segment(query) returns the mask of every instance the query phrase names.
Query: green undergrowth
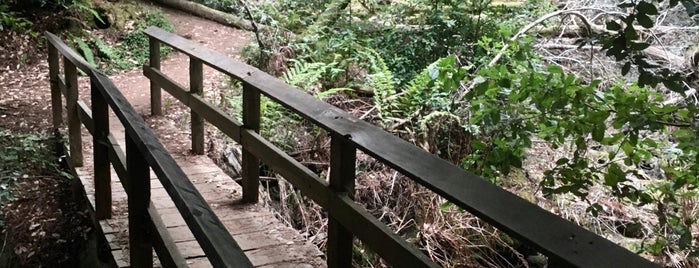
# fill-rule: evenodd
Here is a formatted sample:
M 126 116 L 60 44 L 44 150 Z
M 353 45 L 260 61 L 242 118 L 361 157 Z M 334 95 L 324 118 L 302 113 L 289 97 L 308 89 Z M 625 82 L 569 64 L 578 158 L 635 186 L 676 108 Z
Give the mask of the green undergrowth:
M 161 11 L 151 10 L 146 10 L 138 14 L 133 24 L 133 28 L 128 30 L 114 43 L 104 40 L 97 34 L 87 31 L 83 31 L 78 35 L 69 35 L 72 44 L 81 55 L 91 64 L 108 73 L 113 73 L 121 71 L 131 70 L 145 64 L 149 58 L 149 40 L 147 35 L 143 31 L 150 26 L 156 26 L 168 31 L 172 31 L 172 26 L 165 16 Z M 168 46 L 161 46 L 161 57 L 168 54 L 173 50 Z
M 14 133 L 10 131 L 0 130 L 0 173 L 0 204 L 13 200 L 12 189 L 17 183 L 24 179 L 36 176 L 43 176 L 47 175 L 54 176 L 60 175 L 71 179 L 72 175 L 64 171 L 59 164 L 59 160 L 55 154 L 54 147 L 57 139 L 53 136 L 45 133 L 33 134 L 28 134 Z M 0 213 L 0 228 L 4 225 L 1 219 L 2 215 Z

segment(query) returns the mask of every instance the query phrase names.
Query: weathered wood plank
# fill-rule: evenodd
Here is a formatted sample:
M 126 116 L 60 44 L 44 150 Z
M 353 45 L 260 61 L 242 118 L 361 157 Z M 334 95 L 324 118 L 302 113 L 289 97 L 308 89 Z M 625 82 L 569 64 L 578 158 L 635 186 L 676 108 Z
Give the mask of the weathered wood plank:
M 112 213 L 111 169 L 109 159 L 109 150 L 110 145 L 108 140 L 109 130 L 109 120 L 108 105 L 96 88 L 96 86 L 93 81 L 91 84 L 91 104 L 92 106 L 91 115 L 93 123 L 93 159 L 95 199 L 95 215 L 98 220 L 110 218 Z
M 52 117 L 53 129 L 58 130 L 62 123 L 62 101 L 61 92 L 58 83 L 60 69 L 59 62 L 60 59 L 58 53 L 58 49 L 53 45 L 49 45 L 48 57 L 49 69 L 49 78 L 51 94 L 52 113 Z
M 186 261 L 179 251 L 175 243 L 175 239 L 171 235 L 170 231 L 163 222 L 156 208 L 151 204 L 148 209 L 148 211 L 150 218 L 149 224 L 150 232 L 158 235 L 150 235 L 153 239 L 153 247 L 157 254 L 159 260 L 163 267 L 187 267 Z
M 81 124 L 79 118 L 78 108 L 77 104 L 78 98 L 78 90 L 77 69 L 75 65 L 64 57 L 64 74 L 65 78 L 67 95 L 66 99 L 67 109 L 69 145 L 70 149 L 70 157 L 72 165 L 76 167 L 81 167 L 83 163 Z
M 356 148 L 345 139 L 337 134 L 331 134 L 330 165 L 331 169 L 330 171 L 329 188 L 339 195 L 347 196 L 352 199 L 354 198 L 355 176 Z M 344 267 L 348 268 L 352 266 L 353 239 L 353 235 L 334 215 L 346 212 L 338 211 L 328 210 L 329 217 L 328 222 L 327 255 L 327 261 L 328 267 Z
M 129 251 L 130 261 L 130 265 L 134 267 L 153 267 L 152 244 L 152 238 L 149 234 L 148 229 L 150 218 L 148 211 L 150 196 L 149 167 L 141 153 L 134 138 L 129 136 L 126 140 L 127 173 L 128 175 L 129 187 L 127 191 L 128 195 Z
M 248 267 L 252 266 L 223 225 L 203 199 L 174 160 L 158 141 L 142 119 L 105 75 L 93 70 L 90 77 L 97 80 L 97 87 L 110 105 L 116 115 L 124 125 L 127 135 L 134 140 L 139 151 L 144 155 L 147 162 L 158 176 L 195 235 L 200 244 L 210 260 L 216 267 Z
M 205 123 L 204 118 L 195 111 L 190 108 L 191 140 L 192 152 L 195 154 L 200 155 L 204 154 L 204 129 Z M 189 64 L 190 88 L 189 93 L 201 97 L 203 92 L 203 64 L 199 59 L 190 57 Z
M 150 83 L 150 92 L 151 114 L 155 116 L 162 115 L 162 96 L 161 89 L 155 81 L 151 80 Z M 160 69 L 160 43 L 156 38 L 149 37 L 149 61 L 148 65 L 155 69 Z
M 249 151 L 244 145 L 242 151 L 242 159 L 241 164 L 242 168 L 241 172 L 243 193 L 243 202 L 254 203 L 258 202 L 259 196 L 259 188 L 260 184 L 259 179 L 260 171 L 260 161 L 253 155 Z M 261 95 L 258 89 L 244 82 L 243 87 L 243 102 L 242 106 L 243 114 L 243 124 L 245 129 L 259 133 L 261 117 L 260 107 Z

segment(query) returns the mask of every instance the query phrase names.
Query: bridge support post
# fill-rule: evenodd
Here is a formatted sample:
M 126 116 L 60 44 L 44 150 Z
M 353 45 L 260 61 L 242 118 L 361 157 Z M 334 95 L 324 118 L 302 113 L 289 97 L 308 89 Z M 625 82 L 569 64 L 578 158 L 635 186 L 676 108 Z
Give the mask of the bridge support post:
M 52 112 L 52 118 L 53 126 L 54 130 L 58 130 L 63 121 L 62 118 L 62 100 L 61 91 L 58 85 L 59 73 L 59 60 L 58 51 L 56 47 L 49 43 L 48 61 L 49 65 L 49 74 L 51 94 Z
M 242 153 L 242 177 L 243 201 L 249 203 L 254 203 L 258 202 L 259 196 L 259 160 L 243 146 Z M 260 126 L 260 105 L 261 95 L 259 90 L 247 83 L 243 83 L 243 122 L 244 128 L 259 132 Z
M 155 116 L 162 115 L 162 108 L 161 89 L 156 82 L 150 79 L 150 92 L 151 110 L 151 114 Z M 160 41 L 152 37 L 149 37 L 149 66 L 155 69 L 160 70 Z
M 95 209 L 96 218 L 99 220 L 110 218 L 112 213 L 111 205 L 112 201 L 111 182 L 111 174 L 109 158 L 109 153 L 111 145 L 108 138 L 109 132 L 109 122 L 108 105 L 104 98 L 97 88 L 96 82 L 91 78 L 91 107 L 93 119 L 93 161 L 94 171 Z
M 340 195 L 346 195 L 353 199 L 354 197 L 356 163 L 356 149 L 349 141 L 349 137 L 344 137 L 335 133 L 331 135 L 330 175 L 329 188 Z M 353 234 L 338 221 L 334 219 L 333 211 L 329 211 L 328 228 L 327 253 L 327 261 L 328 267 L 333 268 L 340 267 L 347 268 L 352 267 L 352 258 Z
M 81 129 L 81 123 L 79 118 L 78 105 L 77 103 L 78 99 L 78 83 L 77 68 L 71 61 L 64 58 L 64 67 L 67 96 L 66 97 L 69 139 L 70 157 L 72 162 L 75 167 L 83 167 L 83 159 Z
M 148 230 L 150 225 L 150 219 L 148 211 L 148 207 L 150 202 L 150 170 L 146 160 L 139 150 L 131 137 L 127 135 L 126 139 L 127 177 L 128 182 L 127 186 L 128 200 L 128 213 L 130 260 L 130 267 L 153 267 L 153 263 L 152 244 Z
M 204 131 L 205 122 L 204 118 L 191 109 L 190 108 L 191 120 L 191 133 L 192 153 L 199 155 L 204 155 Z M 190 57 L 189 65 L 190 79 L 190 94 L 202 96 L 203 92 L 203 65 L 201 59 Z

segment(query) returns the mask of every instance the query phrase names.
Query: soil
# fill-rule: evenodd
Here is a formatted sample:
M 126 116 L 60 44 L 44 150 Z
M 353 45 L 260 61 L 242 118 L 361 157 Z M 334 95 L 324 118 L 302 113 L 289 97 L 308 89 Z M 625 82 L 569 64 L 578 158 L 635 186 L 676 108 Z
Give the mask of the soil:
M 92 226 L 88 219 L 89 213 L 83 200 L 76 200 L 76 180 L 69 180 L 49 174 L 36 174 L 17 183 L 14 189 L 16 199 L 0 207 L 4 214 L 5 228 L 2 232 L 0 258 L 0 267 L 52 267 L 69 265 L 73 267 L 79 263 L 78 249 L 86 240 Z M 0 34 L 0 130 L 9 130 L 15 133 L 51 132 L 51 113 L 46 44 L 42 43 L 41 34 L 33 35 L 6 31 Z M 169 9 L 162 9 L 172 24 L 175 32 L 190 39 L 196 40 L 210 48 L 224 53 L 232 57 L 239 57 L 240 49 L 251 40 L 248 33 Z M 134 70 L 111 76 L 113 81 L 132 104 L 146 119 L 154 129 L 163 124 L 175 124 L 182 121 L 188 112 L 171 97 L 164 97 L 165 117 L 149 117 L 149 104 L 148 83 L 141 70 Z M 187 78 L 189 64 L 186 55 L 176 53 L 163 60 L 164 72 L 172 77 Z M 31 26 L 34 33 L 41 33 L 46 30 L 56 32 L 60 15 L 50 15 Z M 205 89 L 219 88 L 224 76 L 205 67 Z M 164 137 L 162 143 L 173 143 L 186 148 L 189 144 L 183 133 L 173 133 Z M 89 103 L 89 81 L 84 77 L 80 77 L 80 99 Z M 9 253 L 13 253 L 9 264 L 1 262 Z M 188 81 L 177 81 L 186 86 Z M 140 3 L 154 9 L 150 4 Z

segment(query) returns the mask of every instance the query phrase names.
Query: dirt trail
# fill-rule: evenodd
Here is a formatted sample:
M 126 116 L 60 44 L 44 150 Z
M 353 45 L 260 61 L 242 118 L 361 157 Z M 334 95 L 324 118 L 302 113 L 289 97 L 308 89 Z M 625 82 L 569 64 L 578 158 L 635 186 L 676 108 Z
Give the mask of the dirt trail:
M 212 21 L 200 18 L 178 11 L 166 8 L 161 8 L 173 26 L 174 32 L 179 35 L 198 42 L 205 46 L 234 58 L 240 58 L 240 50 L 251 40 L 248 32 L 222 25 Z M 150 114 L 150 108 L 149 80 L 142 73 L 141 69 L 110 76 L 115 85 L 120 89 L 138 112 L 145 116 Z M 184 87 L 189 85 L 189 59 L 187 55 L 177 52 L 172 54 L 161 62 L 161 68 L 164 73 L 173 78 Z M 204 71 L 204 92 L 217 87 L 220 81 L 225 78 L 221 73 L 205 66 Z M 170 97 L 163 93 L 165 104 Z M 174 98 L 168 101 L 174 102 Z M 168 110 L 163 112 L 167 114 Z

